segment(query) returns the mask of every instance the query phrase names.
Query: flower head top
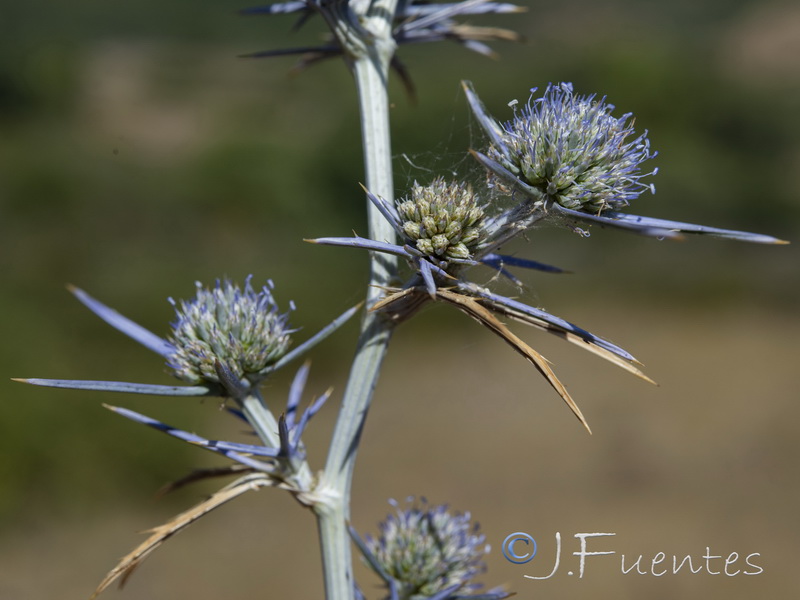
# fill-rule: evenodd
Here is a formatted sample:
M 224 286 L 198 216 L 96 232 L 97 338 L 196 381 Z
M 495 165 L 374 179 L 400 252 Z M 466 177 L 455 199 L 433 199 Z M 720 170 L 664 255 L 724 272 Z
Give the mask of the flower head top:
M 491 146 L 489 154 L 529 185 L 541 191 L 544 196 L 566 208 L 596 213 L 626 206 L 644 191 L 654 192 L 654 187 L 640 180 L 658 170 L 642 173 L 642 163 L 653 157 L 646 132 L 636 137 L 631 113 L 617 117 L 611 116 L 614 106 L 592 95 L 584 96 L 574 95 L 571 83 L 562 83 L 557 85 L 549 84 L 542 97 L 530 100 L 511 120 L 502 125 L 502 145 Z
M 176 350 L 167 360 L 177 377 L 192 384 L 220 381 L 216 364 L 220 363 L 238 378 L 258 379 L 264 369 L 275 363 L 286 353 L 291 342 L 288 315 L 280 313 L 272 294 L 272 283 L 268 282 L 259 292 L 254 292 L 249 276 L 243 289 L 227 280 L 217 283 L 213 289 L 204 288 L 198 281 L 196 297 L 190 301 L 172 302 L 177 314 L 169 340 Z
M 402 231 L 407 239 L 423 254 L 442 258 L 469 259 L 476 245 L 482 240 L 483 234 L 481 227 L 484 216 L 484 211 L 470 185 L 459 182 L 447 183 L 442 177 L 437 177 L 430 185 L 424 186 L 414 183 L 409 197 L 398 199 L 396 205 Z
M 402 510 L 395 501 L 390 501 L 397 511 L 380 524 L 381 533 L 377 539 L 367 535 L 365 542 L 354 534 L 354 538 L 371 566 L 386 582 L 391 592 L 390 598 L 401 600 L 436 598 L 469 598 L 469 593 L 482 586 L 471 581 L 476 575 L 485 571 L 484 557 L 489 551 L 484 535 L 480 534 L 477 523 L 473 524 L 469 513 L 452 513 L 446 505 L 429 506 L 424 498 L 419 503 Z M 489 598 L 502 598 L 507 595 L 498 589 L 480 597 Z

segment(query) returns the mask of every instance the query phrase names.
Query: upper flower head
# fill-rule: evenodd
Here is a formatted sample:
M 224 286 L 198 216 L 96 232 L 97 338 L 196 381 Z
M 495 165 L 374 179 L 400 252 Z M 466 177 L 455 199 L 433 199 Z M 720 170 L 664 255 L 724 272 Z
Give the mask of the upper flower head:
M 217 283 L 213 289 L 204 288 L 198 281 L 196 297 L 190 301 L 173 302 L 177 315 L 169 340 L 175 350 L 168 358 L 169 364 L 179 378 L 191 383 L 220 382 L 215 364 L 219 362 L 237 377 L 258 378 L 261 371 L 274 363 L 286 353 L 290 344 L 288 314 L 280 314 L 271 292 L 271 282 L 259 292 L 254 291 L 248 278 L 243 289 L 227 280 Z
M 654 191 L 652 184 L 644 184 L 641 179 L 657 171 L 642 173 L 642 163 L 653 157 L 646 134 L 636 136 L 631 113 L 617 117 L 611 116 L 614 106 L 594 96 L 576 96 L 570 83 L 562 83 L 557 85 L 549 84 L 542 97 L 530 100 L 512 119 L 501 126 L 500 143 L 490 147 L 490 155 L 529 185 L 537 189 L 550 200 L 566 208 L 596 213 L 606 210 L 624 207 L 646 190 Z
M 485 27 L 457 22 L 456 17 L 471 15 L 523 13 L 527 8 L 504 2 L 495 2 L 488 0 L 465 0 L 458 2 L 431 2 L 427 0 L 400 0 L 396 5 L 394 15 L 387 15 L 384 7 L 374 12 L 385 18 L 390 19 L 392 24 L 391 36 L 397 45 L 446 41 L 454 41 L 473 51 L 492 57 L 494 53 L 485 42 L 498 40 L 519 41 L 521 36 L 512 31 L 496 27 Z M 248 55 L 254 57 L 264 57 L 291 54 L 301 54 L 305 56 L 302 64 L 309 64 L 321 59 L 342 54 L 346 49 L 352 51 L 353 35 L 342 35 L 350 28 L 357 32 L 363 32 L 363 22 L 375 8 L 371 2 L 312 0 L 291 0 L 284 2 L 275 2 L 242 10 L 241 14 L 256 15 L 301 14 L 298 27 L 314 14 L 321 14 L 331 28 L 334 38 L 333 43 L 314 48 L 302 48 L 261 52 Z M 342 4 L 347 4 L 347 10 L 342 10 Z
M 594 96 L 575 96 L 571 84 L 548 85 L 543 96 L 530 101 L 503 125 L 490 116 L 469 82 L 462 82 L 468 101 L 477 120 L 489 137 L 490 145 L 486 154 L 473 150 L 472 154 L 491 174 L 501 192 L 510 191 L 521 194 L 523 200 L 486 226 L 496 247 L 552 212 L 560 218 L 630 231 L 651 237 L 679 239 L 685 233 L 716 236 L 756 243 L 779 244 L 787 243 L 771 236 L 628 214 L 619 210 L 645 191 L 654 191 L 652 184 L 643 183 L 642 179 L 658 171 L 642 172 L 642 163 L 653 157 L 646 134 L 635 136 L 632 114 L 612 117 L 613 106 Z
M 402 510 L 392 501 L 397 511 L 380 524 L 381 535 L 376 539 L 368 536 L 362 547 L 369 561 L 396 591 L 398 599 L 425 598 L 435 596 L 439 598 L 460 597 L 482 586 L 471 581 L 476 574 L 485 571 L 484 555 L 488 553 L 489 547 L 485 542 L 485 536 L 478 533 L 478 524 L 473 524 L 469 513 L 451 513 L 446 505 L 429 506 L 423 498 L 421 503 Z M 490 597 L 503 598 L 505 594 L 498 591 L 489 592 Z
M 475 246 L 481 241 L 483 234 L 480 226 L 484 217 L 484 212 L 470 185 L 459 182 L 447 183 L 442 177 L 437 177 L 429 186 L 422 186 L 415 182 L 408 197 L 397 200 L 396 207 L 401 223 L 402 231 L 422 254 L 443 258 L 470 259 Z

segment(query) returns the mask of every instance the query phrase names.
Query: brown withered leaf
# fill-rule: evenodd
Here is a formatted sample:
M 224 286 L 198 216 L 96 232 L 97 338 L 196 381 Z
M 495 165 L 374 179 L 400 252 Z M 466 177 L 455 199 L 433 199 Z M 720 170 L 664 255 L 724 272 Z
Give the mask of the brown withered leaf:
M 654 381 L 631 362 L 596 344 L 557 325 L 502 305 L 493 303 L 490 310 L 504 315 L 517 321 L 537 328 L 559 337 L 597 355 L 642 379 L 652 384 L 657 385 Z M 489 302 L 478 297 L 478 302 Z

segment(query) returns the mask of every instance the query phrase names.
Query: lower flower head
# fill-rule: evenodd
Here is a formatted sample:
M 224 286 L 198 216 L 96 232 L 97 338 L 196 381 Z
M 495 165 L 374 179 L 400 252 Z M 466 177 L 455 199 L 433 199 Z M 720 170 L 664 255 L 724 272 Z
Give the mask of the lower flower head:
M 484 216 L 483 208 L 478 204 L 478 199 L 469 185 L 459 182 L 447 183 L 442 177 L 437 177 L 430 185 L 422 186 L 415 182 L 409 197 L 399 199 L 396 204 L 402 230 L 419 251 L 426 255 L 444 259 L 467 259 L 471 257 L 473 249 L 483 238 L 481 226 Z
M 575 96 L 570 83 L 550 84 L 542 97 L 533 99 L 508 122 L 502 125 L 500 138 L 507 148 L 494 147 L 489 152 L 527 184 L 539 190 L 549 199 L 569 209 L 598 213 L 606 209 L 617 209 L 626 205 L 646 190 L 654 191 L 651 184 L 642 183 L 641 179 L 656 172 L 641 173 L 641 163 L 656 155 L 650 151 L 646 133 L 636 137 L 631 113 L 618 118 L 611 116 L 614 106 L 594 96 Z
M 470 582 L 475 575 L 485 570 L 483 558 L 490 548 L 485 544 L 485 536 L 478 533 L 478 526 L 470 522 L 470 514 L 451 513 L 445 505 L 430 507 L 423 498 L 421 505 L 402 510 L 394 503 L 397 510 L 380 525 L 381 533 L 379 539 L 367 538 L 365 544 L 385 573 L 399 584 L 398 598 L 430 597 L 451 587 L 453 594 L 466 593 L 481 586 Z
M 290 342 L 287 314 L 280 314 L 271 292 L 271 282 L 258 293 L 254 291 L 248 278 L 243 289 L 227 280 L 217 283 L 213 289 L 208 289 L 197 283 L 197 294 L 193 300 L 176 302 L 171 300 L 176 309 L 177 319 L 173 324 L 169 341 L 175 348 L 175 353 L 168 357 L 168 364 L 179 378 L 190 383 L 219 382 L 215 363 L 218 361 L 237 377 L 258 380 L 260 372 L 283 356 L 288 349 Z

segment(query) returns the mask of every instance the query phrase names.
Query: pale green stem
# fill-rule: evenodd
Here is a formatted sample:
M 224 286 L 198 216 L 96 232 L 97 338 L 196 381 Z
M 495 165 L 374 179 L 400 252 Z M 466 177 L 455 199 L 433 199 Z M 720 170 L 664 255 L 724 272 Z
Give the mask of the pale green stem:
M 280 442 L 278 432 L 278 424 L 274 416 L 265 406 L 258 390 L 254 390 L 238 402 L 243 413 L 255 432 L 264 444 L 269 447 L 276 448 L 280 447 Z
M 352 600 L 354 596 L 350 539 L 347 530 L 352 476 L 358 443 L 394 325 L 379 314 L 367 312 L 362 322 L 362 329 L 322 478 L 317 489 L 324 500 L 315 505 L 321 542 L 327 600 Z M 392 203 L 394 195 L 389 122 L 388 83 L 389 66 L 395 47 L 391 34 L 391 23 L 398 0 L 378 0 L 372 4 L 368 15 L 362 17 L 360 24 L 339 37 L 346 40 L 350 65 L 357 85 L 360 108 L 367 189 Z M 383 287 L 391 283 L 395 276 L 397 263 L 394 257 L 372 255 L 370 269 L 370 283 L 367 293 L 367 309 L 381 296 Z M 371 203 L 367 200 L 369 235 L 371 239 L 393 243 L 396 235 L 388 222 Z
M 265 404 L 258 390 L 253 389 L 248 395 L 237 401 L 245 417 L 263 443 L 270 448 L 280 448 L 279 428 L 278 423 L 273 414 Z M 311 470 L 307 462 L 303 460 L 291 462 L 291 481 L 299 490 L 310 491 L 314 482 Z

